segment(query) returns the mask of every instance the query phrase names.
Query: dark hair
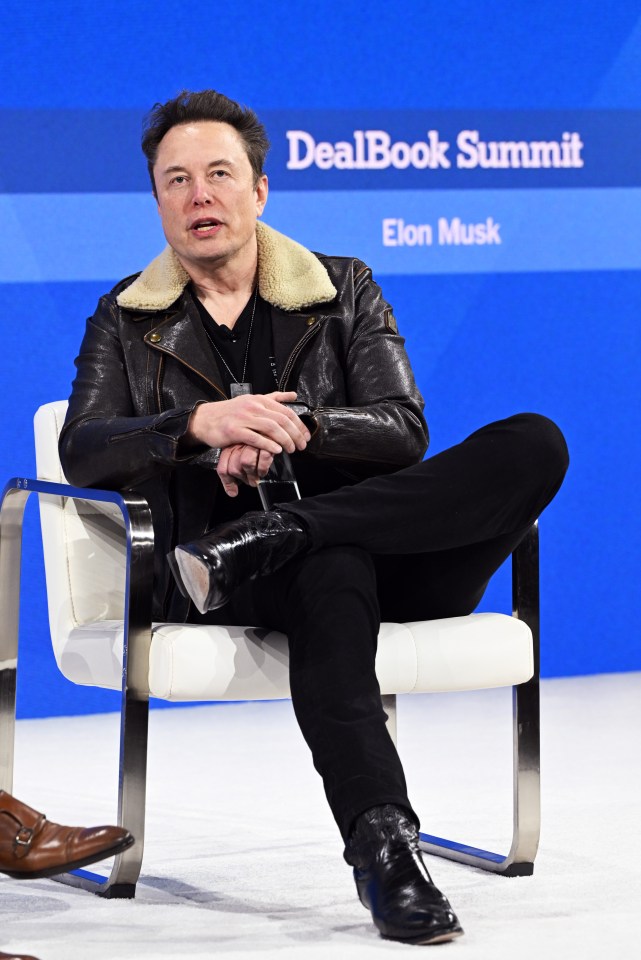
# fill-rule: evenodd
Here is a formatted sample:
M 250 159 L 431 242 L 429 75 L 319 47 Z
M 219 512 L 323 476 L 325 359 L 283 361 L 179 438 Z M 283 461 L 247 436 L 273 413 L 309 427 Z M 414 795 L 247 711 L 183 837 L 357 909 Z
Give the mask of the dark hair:
M 154 194 L 156 190 L 153 171 L 159 145 L 169 130 L 175 126 L 196 122 L 210 121 L 226 123 L 235 128 L 241 137 L 254 174 L 255 183 L 263 173 L 263 167 L 269 144 L 265 129 L 254 112 L 212 89 L 196 92 L 184 91 L 165 103 L 156 103 L 145 119 L 143 126 L 142 149 L 147 159 L 148 169 Z

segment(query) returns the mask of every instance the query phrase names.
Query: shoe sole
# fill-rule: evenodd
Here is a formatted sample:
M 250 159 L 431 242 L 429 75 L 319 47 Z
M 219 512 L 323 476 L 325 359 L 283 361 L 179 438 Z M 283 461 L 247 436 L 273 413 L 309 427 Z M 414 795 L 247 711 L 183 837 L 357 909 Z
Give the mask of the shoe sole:
M 409 944 L 410 945 L 428 945 L 448 942 L 461 936 L 465 933 L 460 927 L 450 931 L 445 931 L 431 935 L 426 935 L 408 938 L 390 935 L 391 934 L 380 934 L 383 939 Z
M 175 581 L 176 586 L 182 596 L 187 600 L 191 599 L 182 580 L 182 577 L 176 559 L 175 552 L 173 550 L 166 554 L 166 559 L 170 568 L 171 573 Z
M 209 569 L 204 562 L 190 553 L 178 547 L 174 552 L 174 556 L 184 588 L 200 614 L 204 614 L 208 611 L 207 602 L 210 590 L 210 576 Z
M 0 872 L 14 879 L 42 879 L 66 873 L 83 867 L 123 852 L 135 843 L 135 838 L 129 834 L 125 839 L 97 854 L 64 864 L 60 864 L 49 868 L 30 872 L 24 871 L 20 872 L 16 871 L 0 870 Z

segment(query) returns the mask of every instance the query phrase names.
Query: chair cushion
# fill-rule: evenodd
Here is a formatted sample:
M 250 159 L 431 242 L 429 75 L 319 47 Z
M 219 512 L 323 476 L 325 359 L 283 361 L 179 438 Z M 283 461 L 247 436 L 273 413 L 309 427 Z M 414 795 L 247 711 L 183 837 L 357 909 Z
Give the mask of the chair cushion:
M 465 690 L 510 685 L 527 681 L 533 674 L 532 635 L 525 623 L 504 614 L 486 613 L 457 618 L 401 624 L 382 623 L 376 665 L 382 694 Z M 151 696 L 172 701 L 280 699 L 289 697 L 287 638 L 283 634 L 255 627 L 155 624 L 152 633 L 149 678 Z M 74 683 L 120 689 L 122 657 L 122 621 L 104 621 L 75 628 L 56 652 L 60 671 Z

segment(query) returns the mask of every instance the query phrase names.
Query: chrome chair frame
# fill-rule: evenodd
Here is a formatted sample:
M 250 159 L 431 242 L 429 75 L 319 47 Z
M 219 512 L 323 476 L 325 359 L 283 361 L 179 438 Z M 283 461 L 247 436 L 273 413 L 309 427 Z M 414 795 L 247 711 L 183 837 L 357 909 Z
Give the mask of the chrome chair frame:
M 512 554 L 512 615 L 525 622 L 532 631 L 534 670 L 531 680 L 512 687 L 513 761 L 513 829 L 511 846 L 507 856 L 423 833 L 420 834 L 420 846 L 426 852 L 506 876 L 532 876 L 540 835 L 540 635 L 538 522 L 535 522 Z
M 133 846 L 115 858 L 110 875 L 106 878 L 83 869 L 59 875 L 55 879 L 107 898 L 133 898 L 140 873 L 144 844 L 149 695 L 148 675 L 151 640 L 151 603 L 153 583 L 153 528 L 148 503 L 137 494 L 81 488 L 36 479 L 12 478 L 5 487 L 0 505 L 0 728 L 0 788 L 12 791 L 13 771 L 20 594 L 20 568 L 24 511 L 30 493 L 115 504 L 123 515 L 126 537 L 126 568 L 118 805 L 118 824 L 129 830 L 137 840 Z M 535 523 L 513 554 L 513 615 L 526 622 L 533 633 L 535 670 L 532 679 L 513 688 L 514 798 L 514 823 L 511 849 L 505 856 L 421 833 L 421 846 L 426 852 L 507 876 L 531 875 L 538 845 L 540 822 L 539 770 L 539 680 L 538 531 Z M 391 735 L 396 741 L 396 696 L 382 697 Z
M 115 858 L 109 878 L 105 878 L 86 870 L 78 870 L 55 877 L 60 881 L 86 889 L 108 898 L 133 898 L 140 873 L 144 843 L 149 694 L 148 677 L 151 640 L 151 603 L 153 583 L 153 530 L 150 511 L 146 500 L 134 493 L 121 494 L 114 492 L 81 488 L 39 480 L 14 478 L 5 487 L 0 508 L 0 665 L 0 786 L 9 792 L 12 788 L 15 720 L 22 532 L 25 505 L 31 493 L 45 494 L 81 500 L 116 504 L 122 512 L 126 534 L 126 571 L 118 803 L 118 824 L 129 830 L 136 839 L 134 845 Z

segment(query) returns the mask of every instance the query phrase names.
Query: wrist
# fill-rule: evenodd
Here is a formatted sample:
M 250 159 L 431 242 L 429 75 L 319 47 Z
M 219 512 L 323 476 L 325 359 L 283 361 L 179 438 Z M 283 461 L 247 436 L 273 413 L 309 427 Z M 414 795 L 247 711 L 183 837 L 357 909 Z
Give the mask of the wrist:
M 205 401 L 199 401 L 192 410 L 188 423 L 184 439 L 189 442 L 195 444 L 203 442 L 199 432 L 199 426 L 202 414 L 201 408 Z

